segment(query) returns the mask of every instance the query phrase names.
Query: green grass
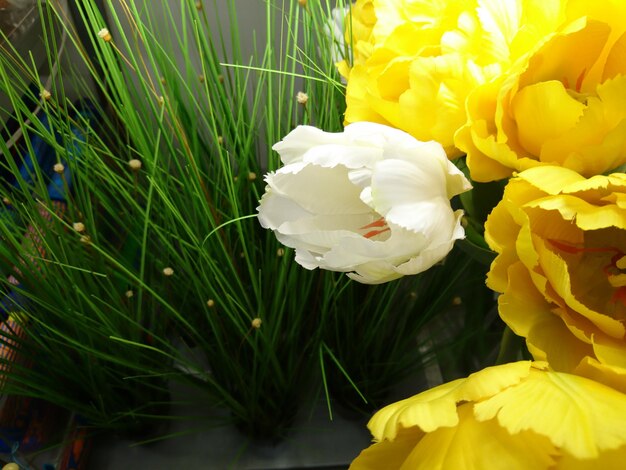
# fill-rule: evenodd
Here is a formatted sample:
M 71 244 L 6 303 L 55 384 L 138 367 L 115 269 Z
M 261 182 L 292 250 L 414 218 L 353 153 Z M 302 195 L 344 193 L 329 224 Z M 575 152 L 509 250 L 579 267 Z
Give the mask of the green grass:
M 17 76 L 18 69 L 30 70 L 34 82 L 40 80 L 27 61 L 0 58 L 0 90 L 10 95 L 28 146 L 30 136 L 39 136 L 56 148 L 56 159 L 71 169 L 72 190 L 64 214 L 56 214 L 48 197 L 46 169 L 35 166 L 31 182 L 18 177 L 15 185 L 7 181 L 20 170 L 20 157 L 0 143 L 7 179 L 3 195 L 11 199 L 10 217 L 0 217 L 0 269 L 6 276 L 19 266 L 20 292 L 29 302 L 22 302 L 19 317 L 28 335 L 19 340 L 21 353 L 35 362 L 34 368 L 14 367 L 3 393 L 42 397 L 83 415 L 93 426 L 123 429 L 138 427 L 156 415 L 167 413 L 167 381 L 181 381 L 200 390 L 206 399 L 197 405 L 201 415 L 213 407 L 228 410 L 234 423 L 254 437 L 272 441 L 286 435 L 298 411 L 324 390 L 345 406 L 367 412 L 384 403 L 390 387 L 422 367 L 425 354 L 416 339 L 421 330 L 447 307 L 471 265 L 461 254 L 423 275 L 382 286 L 360 286 L 338 273 L 304 270 L 293 262 L 293 252 L 280 246 L 271 232 L 262 229 L 255 218 L 257 203 L 264 190 L 263 174 L 281 165 L 271 146 L 299 124 L 312 124 L 330 132 L 342 130 L 345 92 L 331 58 L 332 40 L 322 32 L 331 3 L 309 1 L 306 10 L 291 0 L 265 1 L 268 45 L 255 44 L 253 57 L 243 56 L 234 1 L 223 12 L 211 1 L 198 10 L 195 1 L 180 1 L 180 12 L 168 12 L 177 2 L 154 2 L 166 12 L 163 16 L 130 0 L 115 1 L 104 19 L 90 0 L 77 1 L 95 55 L 81 57 L 90 77 L 63 71 L 53 82 L 51 99 L 43 103 L 50 130 L 33 115 L 29 101 L 39 99 Z M 98 118 L 77 117 L 62 88 L 71 82 L 96 104 Z M 33 257 L 23 248 L 24 227 L 37 229 L 46 254 Z M 83 50 L 70 24 L 64 21 L 70 43 Z M 50 27 L 64 13 L 41 11 Z M 114 40 L 106 43 L 97 34 L 104 26 L 110 29 Z M 309 94 L 306 107 L 294 100 L 298 90 Z M 52 39 L 47 44 L 51 62 L 59 46 Z M 228 17 L 228 27 L 215 20 L 219 13 Z M 130 169 L 129 160 L 140 160 L 141 170 Z M 84 223 L 84 233 L 74 231 L 74 222 Z

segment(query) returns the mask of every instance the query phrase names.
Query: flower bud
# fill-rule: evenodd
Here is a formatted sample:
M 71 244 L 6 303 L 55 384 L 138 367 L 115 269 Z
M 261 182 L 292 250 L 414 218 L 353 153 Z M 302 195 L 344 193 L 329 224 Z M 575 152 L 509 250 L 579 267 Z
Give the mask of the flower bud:
M 128 164 L 130 168 L 132 171 L 136 171 L 140 170 L 142 166 L 142 162 L 140 160 L 136 159 L 132 159 L 128 161 Z
M 307 104 L 309 98 L 307 94 L 303 92 L 299 91 L 296 95 L 296 101 L 303 106 Z
M 106 28 L 102 28 L 97 34 L 99 38 L 106 42 L 110 42 L 112 39 L 112 37 L 108 29 Z

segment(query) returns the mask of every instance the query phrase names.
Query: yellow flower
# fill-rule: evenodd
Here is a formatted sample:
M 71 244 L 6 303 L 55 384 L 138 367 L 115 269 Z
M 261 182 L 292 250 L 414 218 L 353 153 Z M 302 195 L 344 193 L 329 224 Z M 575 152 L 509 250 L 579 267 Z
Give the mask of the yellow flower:
M 493 210 L 487 221 L 485 239 L 498 254 L 491 267 L 487 280 L 488 287 L 504 294 L 499 299 L 500 317 L 519 335 L 525 337 L 529 348 L 535 359 L 548 361 L 553 369 L 580 374 L 601 381 L 626 393 L 626 174 L 620 173 L 586 179 L 572 170 L 554 166 L 540 166 L 524 171 L 510 181 L 505 189 L 503 199 Z
M 626 61 L 623 56 L 626 44 L 626 1 L 599 0 L 594 2 L 572 1 L 568 4 L 568 22 L 559 30 L 540 41 L 534 51 L 521 58 L 508 72 L 490 83 L 482 85 L 471 93 L 467 101 L 468 123 L 457 133 L 455 144 L 468 154 L 468 163 L 472 178 L 477 181 L 489 181 L 510 176 L 514 170 L 520 171 L 538 165 L 557 165 L 572 169 L 586 177 L 604 173 L 626 163 Z
M 350 8 L 350 14 L 345 17 L 345 38 L 347 43 L 352 45 L 353 51 L 353 63 L 355 64 L 364 62 L 372 53 L 374 41 L 373 34 L 373 29 L 376 22 L 376 15 L 374 5 L 374 0 L 357 0 Z
M 495 78 L 517 57 L 533 47 L 537 41 L 556 28 L 564 18 L 560 0 L 516 0 L 509 2 L 498 0 L 357 0 L 347 21 L 359 26 L 348 39 L 353 44 L 354 62 L 348 74 L 346 63 L 339 67 L 348 80 L 346 93 L 347 107 L 345 118 L 347 123 L 366 121 L 382 123 L 405 131 L 422 141 L 435 140 L 442 144 L 449 156 L 460 155 L 453 142 L 455 132 L 466 122 L 465 103 L 468 94 L 478 86 Z
M 444 384 L 405 400 L 389 405 L 374 415 L 368 425 L 376 443 L 361 453 L 351 465 L 351 470 L 410 470 L 475 470 L 612 469 L 622 468 L 626 455 L 626 395 L 586 378 L 545 370 L 545 364 L 523 361 L 484 369 L 466 378 Z

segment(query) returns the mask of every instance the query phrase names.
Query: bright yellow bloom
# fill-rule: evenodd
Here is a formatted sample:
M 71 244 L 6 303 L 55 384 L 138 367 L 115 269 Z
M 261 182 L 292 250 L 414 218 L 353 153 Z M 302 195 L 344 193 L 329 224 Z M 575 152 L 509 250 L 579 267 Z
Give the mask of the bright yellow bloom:
M 354 25 L 352 34 L 346 38 L 353 44 L 354 63 L 348 74 L 345 63 L 339 68 L 348 78 L 346 122 L 370 121 L 386 124 L 405 131 L 422 141 L 435 140 L 442 144 L 450 157 L 460 154 L 453 142 L 454 133 L 466 122 L 465 102 L 468 94 L 478 86 L 498 76 L 519 56 L 533 47 L 543 37 L 553 31 L 565 19 L 561 0 L 517 0 L 506 2 L 499 0 L 357 0 L 346 22 Z
M 622 173 L 586 179 L 572 170 L 553 166 L 540 166 L 524 171 L 510 181 L 505 189 L 503 199 L 495 208 L 487 220 L 485 237 L 491 248 L 499 253 L 491 267 L 487 281 L 489 287 L 504 294 L 498 299 L 500 316 L 517 334 L 526 338 L 528 346 L 535 359 L 548 361 L 553 369 L 588 376 L 626 392 L 626 174 Z
M 626 62 L 624 55 L 626 44 L 626 2 L 619 0 L 600 0 L 594 1 L 570 0 L 567 12 L 568 22 L 557 32 L 547 36 L 536 46 L 535 50 L 522 58 L 505 74 L 492 82 L 482 85 L 471 93 L 467 101 L 468 123 L 457 133 L 455 144 L 467 153 L 472 178 L 477 181 L 490 181 L 510 176 L 514 170 L 519 171 L 539 165 L 557 165 L 572 169 L 586 177 L 604 173 L 626 163 Z
M 345 38 L 347 43 L 352 45 L 353 52 L 353 64 L 363 63 L 372 53 L 374 43 L 373 30 L 376 23 L 376 14 L 374 6 L 374 0 L 361 0 L 354 3 L 350 9 L 350 15 L 347 16 L 345 22 Z
M 372 418 L 368 425 L 376 443 L 361 453 L 352 464 L 351 470 L 471 470 L 495 470 L 620 469 L 626 460 L 626 395 L 586 378 L 546 370 L 545 364 L 523 361 L 484 369 L 466 378 L 447 383 L 410 398 L 385 407 Z

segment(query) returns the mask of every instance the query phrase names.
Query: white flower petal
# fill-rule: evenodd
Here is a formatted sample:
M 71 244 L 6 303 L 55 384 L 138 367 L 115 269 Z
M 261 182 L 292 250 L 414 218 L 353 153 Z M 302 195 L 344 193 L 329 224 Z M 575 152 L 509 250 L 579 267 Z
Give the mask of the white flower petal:
M 432 201 L 424 201 L 412 204 L 394 206 L 386 215 L 386 219 L 389 223 L 393 223 L 413 232 L 422 234 L 429 239 L 450 239 L 454 230 L 454 224 L 455 218 L 454 213 L 449 205 L 445 205 L 440 201 L 434 200 Z
M 276 231 L 276 236 L 279 241 L 286 246 L 300 250 L 308 250 L 317 260 L 318 267 L 325 267 L 325 263 L 323 260 L 324 255 L 329 251 L 329 247 L 337 244 L 338 241 L 350 235 L 350 232 L 342 231 L 318 231 L 312 232 L 299 236 L 294 236 L 286 234 L 280 231 Z
M 356 144 L 362 144 L 385 149 L 401 147 L 409 148 L 418 144 L 423 144 L 409 134 L 398 129 L 381 124 L 369 122 L 356 122 L 346 126 L 344 130 L 344 134 L 349 141 Z
M 283 224 L 285 220 L 296 220 L 312 216 L 312 213 L 304 209 L 293 200 L 275 193 L 268 190 L 263 196 L 257 209 L 258 213 L 258 219 L 262 227 L 272 229 L 276 229 Z
M 351 169 L 348 174 L 351 183 L 361 188 L 366 189 L 370 187 L 371 183 L 372 169 L 368 168 L 360 168 L 356 169 Z M 361 197 L 362 201 L 364 199 Z
M 351 268 L 351 270 L 356 269 L 359 265 L 370 262 L 377 259 L 384 260 L 389 259 L 385 255 L 389 253 L 385 242 L 378 242 L 362 237 L 342 237 L 337 244 L 324 255 L 323 262 L 328 269 L 335 270 L 341 267 Z
M 296 230 L 305 224 L 302 223 L 295 223 L 291 224 L 285 224 L 289 227 L 284 231 L 280 229 L 277 233 L 277 237 L 279 241 L 287 246 L 306 249 L 316 254 L 320 259 L 320 265 L 336 271 L 342 264 L 329 265 L 325 258 L 326 254 L 331 250 L 334 249 L 345 240 L 361 240 L 362 238 L 359 234 L 346 230 L 314 230 L 303 233 L 285 233 L 297 226 Z M 343 263 L 352 265 L 353 263 Z
M 303 161 L 309 163 L 325 167 L 334 167 L 338 165 L 342 165 L 350 169 L 354 169 L 364 167 L 370 167 L 382 159 L 383 153 L 382 148 L 361 145 L 331 144 L 319 145 L 306 151 L 302 157 Z
M 455 217 L 455 226 L 449 238 L 442 237 L 430 243 L 428 247 L 420 251 L 418 255 L 407 262 L 398 266 L 397 271 L 405 275 L 416 274 L 425 271 L 436 264 L 447 256 L 452 249 L 455 241 L 464 238 L 465 234 L 464 230 L 461 224 L 461 220 L 463 215 L 463 211 L 459 210 L 454 213 Z
M 343 165 L 332 168 L 324 168 L 313 165 L 306 165 L 296 174 L 280 172 L 280 170 L 267 179 L 267 183 L 275 193 L 292 198 L 296 203 L 309 212 L 321 214 L 356 213 L 366 213 L 372 210 L 359 199 L 360 189 L 349 182 L 348 171 Z
M 360 265 L 356 271 L 348 273 L 348 277 L 356 281 L 366 284 L 379 284 L 391 281 L 399 278 L 404 275 L 394 270 L 392 264 L 387 262 L 377 261 L 379 262 L 370 262 Z
M 361 191 L 360 196 L 361 201 L 367 205 L 373 208 L 374 201 L 373 201 L 371 184 L 370 186 L 366 187 Z
M 301 248 L 297 248 L 295 251 L 295 260 L 298 264 L 307 269 L 312 270 L 320 267 L 318 260 L 318 257 L 314 255 L 309 251 L 305 249 Z
M 345 20 L 350 11 L 349 5 L 342 8 L 336 6 L 331 12 L 331 16 L 328 21 L 324 24 L 323 29 L 331 44 L 331 56 L 334 63 L 339 62 L 344 59 L 345 48 L 344 27 Z
M 414 275 L 426 271 L 444 259 L 452 249 L 455 240 L 463 237 L 458 237 L 432 246 L 420 252 L 417 256 L 402 264 L 396 267 L 396 271 L 404 275 Z
M 375 215 L 372 213 L 324 215 L 309 215 L 292 219 L 286 219 L 278 228 L 283 234 L 305 236 L 310 233 L 316 232 L 335 231 L 340 231 L 362 238 L 359 229 L 375 220 Z
M 446 189 L 448 200 L 455 196 L 472 189 L 472 186 L 470 182 L 465 176 L 462 171 L 457 168 L 451 161 L 447 161 L 447 182 Z
M 297 161 L 284 166 L 275 172 L 270 173 L 265 176 L 264 180 L 269 184 L 276 174 L 282 175 L 285 174 L 297 174 L 305 168 L 308 164 L 302 161 Z
M 298 126 L 281 141 L 275 144 L 272 149 L 278 152 L 284 165 L 301 161 L 302 155 L 309 149 L 321 144 L 340 143 L 344 140 L 340 133 L 328 133 L 312 126 Z
M 438 171 L 439 167 L 444 168 L 449 161 L 444 149 L 440 143 L 433 141 L 422 142 L 414 139 L 412 142 L 403 142 L 401 146 L 398 141 L 386 148 L 384 158 L 387 160 L 405 160 L 412 163 L 417 166 L 430 168 L 430 171 Z
M 409 203 L 434 197 L 446 196 L 446 186 L 445 175 L 438 162 L 429 161 L 421 162 L 419 166 L 410 162 L 396 159 L 389 159 L 376 164 L 372 177 L 372 186 L 377 202 L 383 203 L 390 198 L 395 202 Z M 389 190 L 391 196 L 386 195 Z M 380 198 L 376 194 L 380 192 Z
M 395 265 L 401 263 L 415 255 L 427 246 L 428 242 L 423 235 L 411 232 L 398 227 L 390 226 L 390 237 L 383 241 L 379 241 L 359 236 L 342 237 L 324 256 L 324 262 L 330 267 L 335 268 L 342 265 L 354 267 L 361 264 L 373 261 L 382 261 Z
M 386 160 L 376 165 L 372 178 L 372 207 L 389 221 L 400 226 L 417 232 L 428 233 L 434 233 L 447 225 L 451 227 L 454 218 L 450 204 L 445 193 L 446 182 L 444 173 L 436 170 L 427 172 L 428 168 L 419 168 L 405 161 L 397 160 Z

